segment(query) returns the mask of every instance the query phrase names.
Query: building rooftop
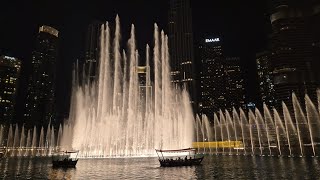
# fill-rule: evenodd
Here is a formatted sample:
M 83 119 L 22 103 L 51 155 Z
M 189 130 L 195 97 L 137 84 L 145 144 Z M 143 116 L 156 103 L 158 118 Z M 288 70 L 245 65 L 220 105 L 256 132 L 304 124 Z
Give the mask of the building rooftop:
M 54 36 L 58 37 L 59 31 L 58 30 L 54 28 L 49 26 L 44 25 L 40 27 L 39 28 L 39 33 L 42 32 L 48 33 Z

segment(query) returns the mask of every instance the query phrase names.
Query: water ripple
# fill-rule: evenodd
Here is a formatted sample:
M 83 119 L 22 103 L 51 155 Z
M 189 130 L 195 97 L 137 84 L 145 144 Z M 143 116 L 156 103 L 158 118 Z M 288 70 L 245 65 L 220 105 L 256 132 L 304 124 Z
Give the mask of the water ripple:
M 80 159 L 76 168 L 65 169 L 59 168 L 52 168 L 50 158 L 12 158 L 0 160 L 0 179 L 107 179 L 132 179 L 136 180 L 143 179 L 228 179 L 314 179 L 320 176 L 320 166 L 318 158 L 301 158 L 267 157 L 225 156 L 206 156 L 201 166 L 187 167 L 181 167 L 161 168 L 156 158 L 146 158 L 90 159 Z

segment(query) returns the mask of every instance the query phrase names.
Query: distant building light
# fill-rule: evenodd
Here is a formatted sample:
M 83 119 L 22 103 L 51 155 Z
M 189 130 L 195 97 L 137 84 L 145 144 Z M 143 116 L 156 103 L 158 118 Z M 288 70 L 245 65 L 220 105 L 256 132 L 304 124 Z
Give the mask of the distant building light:
M 256 106 L 255 103 L 251 102 L 250 101 L 247 105 L 248 108 L 251 109 L 255 109 Z
M 8 56 L 4 56 L 4 59 L 12 60 L 16 60 L 14 59 L 16 58 Z
M 54 36 L 58 37 L 59 31 L 52 27 L 48 26 L 44 26 L 46 25 L 39 27 L 39 33 L 42 32 L 48 33 Z
M 220 40 L 220 38 L 213 38 L 209 39 L 205 39 L 205 42 L 208 43 L 215 42 L 219 42 Z

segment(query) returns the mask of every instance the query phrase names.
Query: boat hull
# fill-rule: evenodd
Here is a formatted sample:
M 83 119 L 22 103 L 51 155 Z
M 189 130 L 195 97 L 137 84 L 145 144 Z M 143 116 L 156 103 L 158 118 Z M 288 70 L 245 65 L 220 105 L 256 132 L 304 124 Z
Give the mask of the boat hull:
M 159 160 L 161 167 L 169 167 L 186 166 L 191 166 L 200 165 L 204 157 L 199 157 L 201 158 L 190 159 L 184 160 L 180 159 L 182 160 L 168 160 L 170 159 L 164 160 Z
M 75 161 L 71 160 L 63 161 L 65 160 L 61 161 L 57 160 L 58 161 L 52 161 L 53 168 L 54 167 L 63 167 L 68 168 L 66 167 L 70 168 L 68 167 L 72 168 L 76 167 L 76 165 L 78 161 L 79 160 L 73 160 Z

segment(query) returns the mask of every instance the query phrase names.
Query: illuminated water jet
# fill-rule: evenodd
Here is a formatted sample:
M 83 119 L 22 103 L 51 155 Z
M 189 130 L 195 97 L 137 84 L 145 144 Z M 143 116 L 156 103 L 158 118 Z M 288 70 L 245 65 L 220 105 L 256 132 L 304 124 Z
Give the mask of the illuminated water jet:
M 61 140 L 61 147 L 80 150 L 80 157 L 95 157 L 150 156 L 155 154 L 154 148 L 160 149 L 163 148 L 167 149 L 191 147 L 193 139 L 193 114 L 187 92 L 179 89 L 174 89 L 171 84 L 170 75 L 168 42 L 168 38 L 162 30 L 160 34 L 156 23 L 154 26 L 154 38 L 153 59 L 154 69 L 150 65 L 150 49 L 148 45 L 146 48 L 146 62 L 145 66 L 138 66 L 139 62 L 139 55 L 136 47 L 135 32 L 135 28 L 132 24 L 131 31 L 131 36 L 128 42 L 128 51 L 121 54 L 120 41 L 120 20 L 117 16 L 114 36 L 113 39 L 108 23 L 101 26 L 101 48 L 98 78 L 96 81 L 92 82 L 79 83 L 77 75 L 75 77 L 72 94 L 71 110 L 68 122 L 64 125 Z M 78 74 L 77 69 L 74 74 Z

